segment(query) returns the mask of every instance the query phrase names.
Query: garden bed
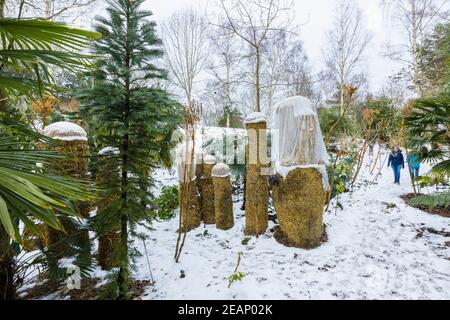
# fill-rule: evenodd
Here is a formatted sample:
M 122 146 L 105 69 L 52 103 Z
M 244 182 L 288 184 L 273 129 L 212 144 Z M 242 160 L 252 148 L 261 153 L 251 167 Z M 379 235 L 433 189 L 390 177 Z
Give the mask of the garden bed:
M 421 210 L 431 214 L 435 214 L 438 215 L 445 217 L 450 217 L 450 207 L 441 207 L 437 206 L 433 208 L 423 205 L 415 205 L 417 206 L 412 206 L 414 207 Z M 409 201 L 412 199 L 418 196 L 423 195 L 421 194 L 408 193 L 400 196 L 409 206 Z
M 38 299 L 42 299 L 51 296 L 58 297 L 58 299 L 81 300 L 87 300 L 98 299 L 102 292 L 104 292 L 108 283 L 99 285 L 102 280 L 98 278 L 93 278 L 89 279 L 81 279 L 81 289 L 77 289 L 67 290 L 64 284 L 55 283 L 50 281 L 46 281 L 25 291 L 21 295 L 21 299 L 29 300 Z M 133 292 L 129 300 L 141 300 L 145 290 L 151 284 L 151 280 L 135 280 L 130 286 L 131 291 Z

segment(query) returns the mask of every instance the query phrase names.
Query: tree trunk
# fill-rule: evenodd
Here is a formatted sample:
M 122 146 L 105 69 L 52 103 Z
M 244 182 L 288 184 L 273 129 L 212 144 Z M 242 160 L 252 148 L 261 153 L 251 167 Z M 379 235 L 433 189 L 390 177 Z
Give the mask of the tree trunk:
M 419 55 L 419 50 L 417 45 L 418 35 L 417 15 L 416 0 L 411 0 L 411 11 L 412 15 L 411 22 L 412 44 L 411 42 L 412 47 L 413 69 L 413 79 L 415 91 L 418 97 L 423 97 L 421 82 L 420 84 L 420 78 Z
M 9 236 L 6 232 L 2 225 L 0 223 L 0 300 L 12 300 L 16 298 L 16 294 L 14 284 L 15 263 L 14 256 L 11 247 L 11 240 Z
M 5 16 L 5 6 L 6 0 L 0 0 L 0 18 L 4 18 Z
M 128 293 L 129 272 L 128 257 L 128 191 L 127 193 L 128 185 L 128 159 L 129 137 L 130 93 L 130 84 L 131 80 L 129 75 L 125 80 L 125 101 L 123 119 L 125 129 L 125 133 L 122 138 L 122 146 L 121 150 L 122 164 L 121 187 L 121 224 L 119 264 L 120 266 L 117 281 L 119 292 L 119 297 L 125 297 Z M 127 43 L 124 60 L 126 69 L 129 70 L 131 65 L 131 49 L 127 41 Z M 127 12 L 127 27 L 130 19 L 130 9 L 128 5 Z M 128 42 L 128 29 L 126 36 Z
M 44 12 L 45 18 L 50 18 L 52 16 L 53 12 L 53 1 L 55 0 L 46 0 L 45 3 L 45 10 Z
M 345 83 L 341 82 L 340 87 L 340 115 L 343 116 L 345 112 L 345 108 L 344 93 L 344 84 Z
M 128 278 L 129 273 L 128 266 L 128 224 L 127 226 L 128 218 L 127 208 L 128 202 L 128 195 L 127 191 L 128 185 L 128 152 L 129 138 L 128 134 L 125 134 L 122 140 L 122 165 L 121 190 L 121 223 L 120 246 L 120 260 L 119 265 L 120 265 L 118 278 L 117 282 L 119 290 L 119 297 L 123 297 L 127 295 L 128 291 Z M 125 121 L 127 130 L 128 132 L 128 117 L 129 116 L 125 115 Z
M 260 66 L 261 62 L 260 51 L 259 47 L 256 47 L 256 57 L 255 76 L 255 83 L 256 103 L 256 112 L 260 112 L 261 111 L 260 104 Z

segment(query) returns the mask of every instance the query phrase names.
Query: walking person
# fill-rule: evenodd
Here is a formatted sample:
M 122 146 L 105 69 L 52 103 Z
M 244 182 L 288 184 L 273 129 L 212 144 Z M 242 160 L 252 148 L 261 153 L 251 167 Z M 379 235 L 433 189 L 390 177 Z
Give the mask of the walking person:
M 413 179 L 417 178 L 419 176 L 420 164 L 419 156 L 416 154 L 409 154 L 408 157 L 408 164 L 410 169 L 411 175 Z
M 400 184 L 400 175 L 401 169 L 404 169 L 404 159 L 403 155 L 401 151 L 398 147 L 394 145 L 391 150 L 391 152 L 388 159 L 388 167 L 391 166 L 393 170 L 394 174 L 394 183 L 396 184 Z

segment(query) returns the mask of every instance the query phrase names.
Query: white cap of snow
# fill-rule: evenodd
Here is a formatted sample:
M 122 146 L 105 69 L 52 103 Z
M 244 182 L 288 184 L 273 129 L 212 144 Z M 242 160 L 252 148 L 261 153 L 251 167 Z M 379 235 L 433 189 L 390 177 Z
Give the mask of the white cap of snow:
M 230 169 L 228 165 L 224 163 L 218 163 L 213 167 L 211 175 L 214 177 L 226 177 L 230 175 Z
M 206 155 L 205 157 L 204 155 L 203 162 L 206 164 L 215 164 L 216 160 L 216 158 L 212 155 Z
M 317 164 L 304 165 L 286 166 L 281 165 L 278 161 L 275 164 L 275 173 L 281 175 L 285 180 L 289 173 L 297 169 L 302 168 L 313 168 L 318 170 L 321 175 L 323 188 L 325 191 L 329 191 L 330 189 L 328 174 L 325 165 Z
M 98 152 L 98 155 L 114 154 L 116 155 L 120 153 L 119 149 L 115 147 L 111 147 L 109 146 L 102 149 Z
M 267 121 L 266 117 L 263 113 L 259 112 L 254 112 L 247 115 L 244 121 L 244 124 L 258 123 L 265 122 Z
M 87 141 L 87 134 L 85 130 L 80 126 L 74 123 L 63 121 L 61 122 L 56 122 L 51 124 L 47 126 L 43 129 L 43 134 L 54 139 L 65 141 Z

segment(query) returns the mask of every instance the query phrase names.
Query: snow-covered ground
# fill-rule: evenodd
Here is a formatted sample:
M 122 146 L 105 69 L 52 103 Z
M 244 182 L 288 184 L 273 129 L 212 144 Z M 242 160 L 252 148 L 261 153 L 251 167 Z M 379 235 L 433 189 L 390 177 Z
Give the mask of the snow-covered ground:
M 154 222 L 152 231 L 146 231 L 150 237 L 146 242 L 149 261 L 155 284 L 147 288 L 144 299 L 450 299 L 450 238 L 422 230 L 428 227 L 440 231 L 450 231 L 450 219 L 426 213 L 407 206 L 398 196 L 412 191 L 406 169 L 402 173 L 402 185 L 394 185 L 392 170 L 384 165 L 377 183 L 371 183 L 374 179 L 367 167 L 363 168 L 354 191 L 342 195 L 340 199 L 343 209 L 335 209 L 334 200 L 324 216 L 324 221 L 327 227 L 328 241 L 317 248 L 310 250 L 285 247 L 277 242 L 270 230 L 258 238 L 252 237 L 246 245 L 242 244 L 245 215 L 240 209 L 242 198 L 236 197 L 234 205 L 235 226 L 227 231 L 218 230 L 213 226 L 203 226 L 189 232 L 179 264 L 173 259 L 177 234 L 178 217 L 168 221 Z M 150 279 L 149 268 L 142 243 L 138 240 L 136 244 L 144 256 L 138 259 L 135 277 L 139 279 Z M 234 282 L 228 289 L 228 277 L 233 273 L 239 252 L 243 254 L 238 270 L 246 274 L 242 280 Z M 176 175 L 160 170 L 156 178 L 164 185 L 177 184 Z M 269 221 L 269 230 L 274 224 Z

